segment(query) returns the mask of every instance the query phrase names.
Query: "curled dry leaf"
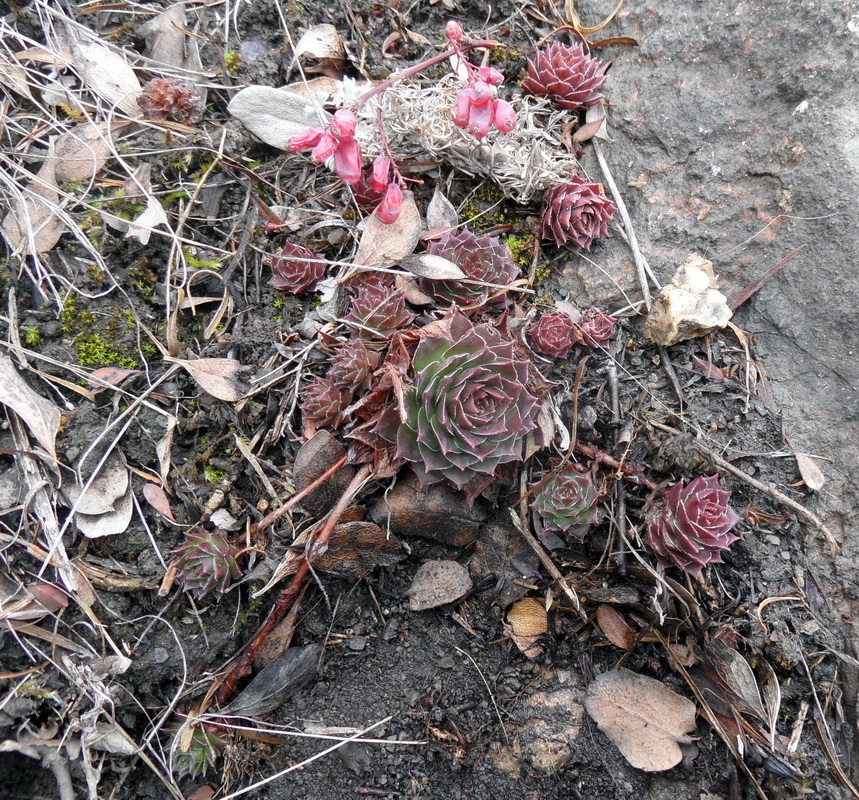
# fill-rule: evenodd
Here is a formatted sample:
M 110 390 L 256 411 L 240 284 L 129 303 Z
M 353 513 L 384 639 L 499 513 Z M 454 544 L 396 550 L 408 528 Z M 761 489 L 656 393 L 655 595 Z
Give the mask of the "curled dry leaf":
M 352 579 L 362 578 L 378 566 L 392 566 L 403 559 L 405 555 L 398 540 L 373 523 L 360 521 L 339 523 L 330 534 L 327 551 L 313 561 L 314 568 L 335 575 Z
M 104 166 L 110 154 L 109 138 L 112 124 L 106 122 L 96 123 L 88 122 L 76 126 L 60 135 L 55 142 L 55 176 L 58 183 L 63 183 L 74 180 L 88 180 L 97 174 Z
M 0 354 L 0 402 L 20 416 L 30 433 L 52 458 L 56 459 L 55 442 L 61 419 L 61 415 L 57 407 L 30 388 L 16 369 L 8 356 Z
M 456 228 L 458 224 L 458 215 L 454 206 L 441 190 L 437 188 L 427 208 L 426 217 L 427 228 L 435 235 L 440 235 Z
M 465 596 L 472 589 L 472 581 L 465 567 L 455 561 L 446 560 L 426 561 L 418 570 L 408 591 L 410 597 L 409 606 L 412 611 L 422 611 L 453 603 Z
M 344 447 L 329 431 L 320 430 L 309 440 L 303 444 L 296 455 L 293 467 L 293 473 L 296 491 L 301 492 L 318 479 L 347 454 Z M 354 467 L 345 464 L 301 501 L 301 507 L 307 512 L 320 517 L 332 508 L 351 482 L 354 475 Z
M 187 18 L 184 3 L 176 3 L 138 27 L 136 32 L 144 37 L 147 46 L 146 55 L 155 62 L 170 67 L 181 68 L 185 66 L 186 54 L 186 37 L 185 32 L 188 28 Z
M 322 72 L 330 77 L 337 77 L 345 62 L 346 56 L 345 47 L 341 36 L 335 26 L 330 24 L 321 24 L 312 27 L 305 32 L 296 44 L 295 53 L 299 58 L 310 57 L 315 59 L 319 62 L 316 66 L 308 65 L 305 70 Z
M 114 453 L 107 459 L 96 477 L 86 481 L 82 484 L 74 484 L 67 487 L 66 492 L 77 513 L 89 515 L 97 515 L 112 512 L 120 499 L 126 492 L 129 486 L 130 479 L 129 472 L 118 456 Z
M 400 266 L 417 276 L 431 280 L 459 280 L 467 277 L 455 263 L 444 257 L 427 253 L 404 256 L 400 261 Z
M 632 766 L 650 772 L 668 770 L 682 761 L 681 745 L 693 742 L 686 734 L 695 728 L 696 707 L 694 703 L 672 691 L 659 681 L 621 668 L 600 675 L 589 685 L 584 707 L 600 728 L 617 747 Z
M 175 523 L 175 519 L 173 515 L 167 495 L 161 487 L 152 483 L 147 483 L 143 489 L 143 495 L 148 504 L 159 513 L 171 522 Z
M 824 474 L 810 456 L 802 453 L 796 453 L 795 456 L 800 474 L 805 484 L 811 491 L 816 492 L 823 486 L 827 479 Z
M 544 602 L 536 598 L 525 598 L 512 605 L 507 614 L 507 618 L 504 628 L 518 648 L 527 658 L 532 659 L 539 657 L 543 652 L 543 648 L 539 643 L 540 639 L 548 631 L 548 618 Z
M 180 364 L 203 389 L 216 398 L 228 402 L 236 402 L 241 399 L 243 395 L 238 382 L 238 372 L 241 367 L 240 362 L 234 359 L 226 358 L 205 358 L 193 360 L 183 360 L 167 357 L 166 360 Z
M 111 105 L 116 107 L 131 117 L 137 117 L 139 113 L 137 100 L 141 92 L 141 86 L 134 71 L 124 58 L 107 46 L 97 41 L 73 43 L 71 47 L 73 62 L 80 75 L 81 80 L 88 89 Z
M 396 222 L 388 224 L 379 219 L 374 211 L 363 223 L 363 230 L 354 262 L 366 266 L 387 266 L 400 261 L 410 255 L 419 241 L 421 230 L 421 219 L 412 191 L 405 191 L 402 209 Z
M 609 605 L 603 604 L 598 607 L 596 614 L 598 624 L 603 633 L 610 642 L 623 650 L 630 651 L 633 647 L 637 638 L 635 633 L 619 613 Z
M 115 535 L 126 531 L 130 523 L 133 511 L 133 497 L 130 485 L 126 492 L 114 504 L 112 509 L 108 512 L 96 515 L 91 515 L 76 513 L 75 520 L 78 530 L 88 538 L 100 538 L 106 536 Z
M 280 149 L 285 150 L 290 139 L 306 132 L 310 128 L 316 126 L 327 126 L 331 119 L 331 115 L 308 102 L 307 98 L 287 90 L 282 90 L 264 86 L 249 86 L 235 94 L 228 106 L 228 111 L 249 130 L 266 144 Z
M 135 238 L 143 244 L 147 245 L 154 228 L 160 225 L 168 225 L 169 221 L 161 203 L 151 194 L 147 199 L 147 206 L 133 221 L 126 223 L 125 238 Z
M 26 71 L 18 64 L 13 62 L 4 54 L 0 53 L 0 84 L 33 102 L 35 102 L 30 90 Z

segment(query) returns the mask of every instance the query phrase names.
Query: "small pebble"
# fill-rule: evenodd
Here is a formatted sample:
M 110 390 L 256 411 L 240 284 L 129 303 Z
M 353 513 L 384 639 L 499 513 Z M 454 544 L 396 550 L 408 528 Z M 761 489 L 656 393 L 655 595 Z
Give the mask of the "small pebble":
M 368 640 L 368 636 L 355 636 L 347 640 L 347 644 L 348 648 L 354 651 L 361 651 L 366 648 Z

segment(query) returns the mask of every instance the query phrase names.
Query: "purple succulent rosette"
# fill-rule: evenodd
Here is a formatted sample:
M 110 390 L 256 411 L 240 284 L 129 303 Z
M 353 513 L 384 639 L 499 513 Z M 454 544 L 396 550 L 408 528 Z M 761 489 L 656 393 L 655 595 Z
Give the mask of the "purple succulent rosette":
M 474 479 L 492 478 L 501 465 L 522 460 L 525 435 L 535 428 L 539 402 L 528 390 L 529 362 L 515 359 L 514 345 L 489 323 L 475 325 L 456 310 L 447 319 L 445 335 L 427 336 L 419 343 L 413 356 L 414 386 L 405 396 L 405 418 L 397 432 L 397 457 L 410 462 L 422 484 L 447 480 L 461 490 Z
M 720 552 L 726 551 L 740 538 L 730 532 L 741 519 L 728 504 L 732 492 L 721 489 L 718 475 L 697 477 L 686 486 L 682 481 L 674 485 L 667 494 L 664 505 L 660 511 L 648 524 L 646 541 L 662 564 L 666 566 L 673 564 L 694 576 L 698 575 L 704 567 L 712 563 L 722 563 Z
M 576 111 L 586 109 L 601 100 L 604 96 L 598 91 L 606 79 L 605 73 L 608 66 L 588 55 L 581 44 L 569 46 L 558 43 L 553 43 L 543 50 L 536 51 L 534 58 L 528 60 L 528 76 L 522 83 L 523 90 L 530 94 L 548 97 L 560 107 Z
M 601 496 L 590 472 L 574 464 L 567 464 L 537 490 L 531 505 L 537 512 L 547 528 L 559 530 L 582 541 L 592 526 L 599 518 L 598 502 Z
M 206 531 L 200 527 L 187 532 L 184 543 L 173 551 L 173 561 L 178 577 L 183 581 L 183 591 L 192 593 L 199 600 L 211 591 L 219 597 L 225 593 L 233 580 L 241 574 L 237 562 L 238 548 L 231 544 L 224 534 L 219 531 Z
M 569 182 L 552 188 L 546 194 L 540 221 L 540 234 L 542 238 L 555 241 L 558 246 L 562 246 L 574 252 L 589 251 L 595 239 L 609 236 L 608 224 L 613 217 L 616 207 L 604 194 L 600 184 L 585 181 L 574 175 Z
M 337 427 L 342 421 L 342 415 L 350 398 L 345 388 L 329 378 L 316 378 L 304 388 L 300 405 L 304 430 L 309 432 L 327 426 Z
M 269 282 L 274 288 L 294 294 L 298 294 L 313 289 L 325 277 L 326 265 L 323 257 L 300 245 L 288 241 L 283 244 L 282 253 L 268 257 L 267 262 L 272 271 L 272 277 Z
M 550 312 L 542 315 L 539 321 L 528 330 L 535 349 L 542 354 L 555 358 L 566 358 L 570 350 L 577 340 L 573 323 L 569 316 L 562 313 Z

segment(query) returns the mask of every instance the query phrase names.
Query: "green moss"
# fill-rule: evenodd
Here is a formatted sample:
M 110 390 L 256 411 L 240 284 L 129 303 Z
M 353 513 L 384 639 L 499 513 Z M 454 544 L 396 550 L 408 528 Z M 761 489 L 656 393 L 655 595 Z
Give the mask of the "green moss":
M 534 234 L 527 234 L 523 235 L 511 235 L 507 238 L 506 242 L 510 250 L 514 263 L 523 271 L 527 271 L 530 267 L 533 254 L 534 238 Z
M 242 58 L 239 52 L 235 50 L 229 50 L 225 52 L 223 60 L 224 66 L 227 71 L 232 74 L 236 74 L 242 66 Z
M 43 339 L 41 332 L 37 326 L 32 326 L 24 329 L 24 341 L 27 346 L 35 346 L 41 343 Z
M 534 286 L 536 287 L 541 285 L 551 274 L 551 268 L 547 265 L 541 265 L 536 268 L 534 278 Z
M 211 484 L 216 485 L 220 481 L 224 474 L 224 471 L 216 468 L 210 465 L 204 465 L 204 479 Z
M 82 366 L 97 368 L 111 366 L 127 369 L 134 369 L 140 367 L 140 361 L 136 346 L 136 323 L 130 311 L 115 308 L 103 315 L 97 315 L 80 307 L 78 294 L 70 294 L 66 299 L 60 316 L 61 328 L 64 335 L 71 339 L 77 351 L 77 362 Z M 133 343 L 130 347 L 128 343 L 130 339 Z
M 219 270 L 222 265 L 220 261 L 216 259 L 204 259 L 198 258 L 191 253 L 189 249 L 183 248 L 185 260 L 188 266 L 194 269 L 202 269 Z

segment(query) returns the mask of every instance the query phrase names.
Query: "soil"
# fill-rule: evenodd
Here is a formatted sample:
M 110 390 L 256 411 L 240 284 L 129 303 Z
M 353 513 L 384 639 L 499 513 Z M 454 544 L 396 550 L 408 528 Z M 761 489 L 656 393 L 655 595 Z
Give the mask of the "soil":
M 595 36 L 632 36 L 637 47 L 607 47 L 610 138 L 600 144 L 629 210 L 641 249 L 662 284 L 693 253 L 712 260 L 725 295 L 735 297 L 796 248 L 805 247 L 739 307 L 733 321 L 747 335 L 752 362 L 735 332 L 726 330 L 661 351 L 642 337 L 643 319 L 625 313 L 610 353 L 591 353 L 577 407 L 582 441 L 606 448 L 614 435 L 606 392 L 614 369 L 620 376 L 620 405 L 637 432 L 628 457 L 663 484 L 713 471 L 693 444 L 696 438 L 749 476 L 803 504 L 836 535 L 836 552 L 820 530 L 736 476 L 722 476 L 736 509 L 761 511 L 720 565 L 698 582 L 667 572 L 697 605 L 693 645 L 725 635 L 753 666 L 770 665 L 781 691 L 778 733 L 799 743 L 781 762 L 753 743 L 740 765 L 703 715 L 680 765 L 662 774 L 633 769 L 583 709 L 588 682 L 619 663 L 693 696 L 656 637 L 643 635 L 628 654 L 610 644 L 592 618 L 607 592 L 634 591 L 638 599 L 614 605 L 633 624 L 647 627 L 655 584 L 636 558 L 651 558 L 640 544 L 620 558 L 607 521 L 584 543 L 555 552 L 556 563 L 586 597 L 584 622 L 557 589 L 541 656 L 529 660 L 504 633 L 508 603 L 524 594 L 544 599 L 552 582 L 524 548 L 506 510 L 520 492 L 508 489 L 486 507 L 477 546 L 402 535 L 404 559 L 357 580 L 323 576 L 304 596 L 292 646 L 325 645 L 317 676 L 261 719 L 299 732 L 342 727 L 384 742 L 340 748 L 246 793 L 249 798 L 499 798 L 752 798 L 755 779 L 769 798 L 851 797 L 843 779 L 859 775 L 858 536 L 859 372 L 855 323 L 859 297 L 859 228 L 853 225 L 859 193 L 859 87 L 852 79 L 859 50 L 859 14 L 838 0 L 787 3 L 667 0 L 656 5 L 628 0 L 613 23 Z M 116 675 L 88 659 L 96 683 L 74 685 L 70 654 L 26 635 L 0 637 L 1 738 L 13 741 L 24 726 L 40 739 L 76 738 L 95 700 L 80 687 L 101 685 L 117 723 L 156 761 L 168 762 L 176 709 L 186 713 L 201 702 L 215 675 L 246 646 L 272 607 L 275 590 L 252 598 L 286 554 L 294 530 L 282 522 L 256 545 L 240 584 L 218 601 L 193 602 L 177 588 L 158 594 L 170 552 L 216 494 L 242 527 L 266 513 L 267 485 L 236 446 L 236 434 L 251 443 L 266 479 L 285 498 L 293 489 L 291 468 L 300 443 L 294 375 L 238 404 L 217 400 L 158 355 L 143 327 L 164 343 L 169 238 L 153 236 L 147 245 L 97 224 L 97 215 L 72 207 L 77 224 L 88 224 L 108 272 L 94 265 L 69 234 L 42 261 L 50 270 L 40 289 L 33 284 L 33 262 L 7 257 L 3 281 L 9 320 L 33 355 L 29 364 L 72 385 L 27 380 L 65 410 L 56 448 L 68 482 L 72 465 L 91 471 L 116 431 L 108 427 L 126 406 L 115 391 L 84 398 L 71 365 L 140 369 L 121 385 L 134 398 L 162 378 L 120 439 L 138 507 L 123 534 L 86 540 L 71 525 L 64 541 L 69 555 L 90 567 L 99 622 L 132 664 Z M 312 301 L 276 294 L 262 256 L 275 246 L 262 229 L 251 193 L 267 204 L 343 211 L 345 200 L 333 175 L 309 180 L 306 162 L 261 144 L 225 112 L 230 97 L 244 84 L 284 85 L 292 57 L 272 3 L 256 2 L 207 10 L 203 63 L 214 70 L 204 120 L 191 131 L 139 133 L 122 150 L 132 167 L 148 163 L 162 198 L 199 180 L 219 146 L 236 169 L 225 169 L 190 217 L 187 261 L 206 272 L 192 284 L 195 297 L 230 295 L 233 303 L 216 334 L 206 335 L 215 305 L 177 316 L 182 355 L 237 358 L 256 379 L 307 343 L 289 335 L 312 311 Z M 435 43 L 445 24 L 444 3 L 306 6 L 287 2 L 281 11 L 292 36 L 318 22 L 333 22 L 370 74 L 400 68 L 379 50 L 388 33 L 405 28 Z M 618 234 L 597 244 L 589 261 L 545 248 L 541 297 L 618 310 L 640 295 L 630 246 Z M 312 757 L 331 744 L 324 739 L 235 736 L 207 775 L 177 779 L 185 798 L 207 785 L 226 797 Z M 484 30 L 523 57 L 551 30 L 551 4 L 458 4 L 456 14 L 468 30 Z M 33 582 L 41 564 L 17 542 L 39 540 L 30 514 L 22 513 L 14 441 L 3 432 L 4 571 Z M 421 612 L 410 611 L 408 589 L 419 566 L 431 558 L 470 563 L 475 588 L 463 602 Z M 141 757 L 101 750 L 99 796 L 130 800 L 169 796 L 164 785 Z M 0 750 L 0 799 L 56 796 L 55 781 L 33 758 Z M 159 446 L 168 431 L 166 409 L 177 416 L 168 482 L 177 525 L 170 525 L 141 499 L 146 476 L 159 475 Z M 131 49 L 143 49 L 123 14 L 109 9 L 78 16 L 81 23 Z M 346 222 L 311 233 L 308 245 L 340 260 L 351 255 L 355 226 Z M 89 620 L 72 606 L 60 616 L 57 632 L 111 655 Z M 46 41 L 36 3 L 5 18 L 20 35 Z M 816 493 L 804 484 L 793 453 L 812 454 L 828 480 Z M 571 390 L 580 352 L 565 362 L 541 363 L 546 377 Z M 499 580 L 510 559 L 533 565 L 524 589 Z M 452 201 L 465 204 L 479 182 L 461 175 L 449 185 Z M 587 25 L 611 13 L 610 2 L 576 4 Z M 88 796 L 83 763 L 67 753 L 77 797 Z M 604 179 L 591 146 L 583 146 L 582 168 L 594 181 Z M 539 208 L 505 204 L 523 231 Z M 629 488 L 632 524 L 644 513 L 645 491 Z M 378 501 L 388 482 L 375 482 L 361 496 L 362 507 Z M 224 51 L 247 55 L 234 74 L 222 68 Z M 407 64 L 427 47 L 398 43 Z M 496 554 L 498 575 L 477 558 L 482 549 Z M 322 357 L 313 352 L 302 367 L 322 372 Z M 684 399 L 682 410 L 665 359 L 676 373 Z M 725 371 L 722 381 L 703 374 L 707 362 Z M 117 186 L 125 175 L 110 161 L 106 172 Z M 38 667 L 24 694 L 18 674 Z M 137 9 L 146 18 L 165 6 L 155 3 Z M 568 400 L 559 410 L 569 426 L 574 409 Z M 752 396 L 744 390 L 751 369 L 757 379 Z M 433 180 L 417 196 L 426 202 Z

